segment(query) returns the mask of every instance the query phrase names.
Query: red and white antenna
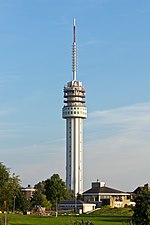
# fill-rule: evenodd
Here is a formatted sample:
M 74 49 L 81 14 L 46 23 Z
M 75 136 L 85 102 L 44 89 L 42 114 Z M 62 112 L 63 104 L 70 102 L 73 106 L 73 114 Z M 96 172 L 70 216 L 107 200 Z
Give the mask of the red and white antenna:
M 73 76 L 73 80 L 76 80 L 77 64 L 77 58 L 76 43 L 76 21 L 74 17 L 73 26 L 73 42 L 72 57 L 72 68 Z

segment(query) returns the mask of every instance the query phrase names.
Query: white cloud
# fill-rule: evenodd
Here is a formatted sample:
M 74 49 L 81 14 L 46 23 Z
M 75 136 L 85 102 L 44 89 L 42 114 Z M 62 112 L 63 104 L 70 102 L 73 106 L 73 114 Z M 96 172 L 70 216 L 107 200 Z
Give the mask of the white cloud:
M 108 186 L 127 191 L 131 191 L 139 185 L 149 182 L 149 174 L 150 166 L 149 162 L 150 156 L 150 103 L 143 103 L 141 104 L 136 104 L 128 106 L 90 113 L 85 123 L 84 128 L 84 185 L 85 183 L 84 190 L 88 189 L 93 181 L 97 179 L 105 181 Z M 64 138 L 59 138 L 54 140 L 50 137 L 47 141 L 39 144 L 38 141 L 31 145 L 22 146 L 15 148 L 11 148 L 6 151 L 1 150 L 1 160 L 5 162 L 6 165 L 12 168 L 13 172 L 20 175 L 22 182 L 24 186 L 29 183 L 34 184 L 42 180 L 47 178 L 54 173 L 59 173 L 65 181 L 65 142 Z M 64 135 L 64 130 L 61 131 Z
M 121 129 L 122 131 L 124 128 L 129 135 L 129 131 L 133 133 L 133 134 L 139 131 L 140 132 L 148 129 L 149 131 L 150 119 L 150 103 L 144 103 L 142 104 L 137 104 L 125 107 L 107 110 L 103 111 L 99 111 L 93 112 L 89 114 L 89 119 L 87 123 L 87 126 L 96 126 L 94 127 L 101 126 L 113 126 Z
M 26 186 L 28 183 L 33 185 L 36 183 L 49 177 L 54 173 L 56 173 L 60 174 L 63 179 L 65 179 L 65 143 L 64 139 L 58 139 L 56 140 L 38 144 L 27 145 L 24 147 L 20 146 L 20 147 L 7 148 L 7 150 L 5 151 L 1 149 L 1 159 L 6 163 L 4 164 L 8 166 L 11 168 L 11 172 L 15 172 L 18 176 L 19 174 L 23 186 Z
M 111 185 L 119 187 L 126 190 L 130 190 L 137 185 L 140 185 L 141 183 L 148 182 L 149 178 L 149 172 L 150 168 L 149 164 L 150 152 L 150 103 L 144 103 L 140 104 L 136 104 L 125 107 L 113 109 L 102 111 L 98 111 L 90 113 L 85 127 L 86 133 L 85 153 L 86 175 L 90 180 L 94 177 L 100 179 L 106 179 Z M 89 161 L 91 166 L 89 166 Z

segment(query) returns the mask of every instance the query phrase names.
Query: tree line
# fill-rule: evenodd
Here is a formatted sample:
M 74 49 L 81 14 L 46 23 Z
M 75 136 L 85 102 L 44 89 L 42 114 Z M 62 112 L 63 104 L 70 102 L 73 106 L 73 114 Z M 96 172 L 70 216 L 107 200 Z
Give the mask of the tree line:
M 14 174 L 14 172 L 11 176 L 10 169 L 0 162 L 0 211 L 13 211 L 15 210 L 25 212 L 32 209 L 32 208 L 43 207 L 47 209 L 56 208 L 58 203 L 62 200 L 69 200 L 74 199 L 75 196 L 73 191 L 67 189 L 65 183 L 58 174 L 54 174 L 49 178 L 34 185 L 35 191 L 30 199 L 27 199 L 22 191 L 21 183 L 19 177 Z M 136 205 L 133 209 L 132 224 L 135 225 L 150 225 L 150 189 L 143 189 L 134 198 L 135 203 L 136 201 Z M 80 197 L 82 196 L 77 196 Z
M 34 189 L 35 187 L 35 191 L 30 199 L 27 199 L 22 191 L 21 183 L 20 180 L 19 176 L 17 176 L 13 173 L 11 176 L 10 169 L 6 167 L 3 163 L 0 162 L 0 210 L 3 211 L 7 210 L 8 211 L 15 211 L 13 210 L 25 212 L 35 207 L 44 207 L 47 209 L 53 208 L 55 207 L 56 209 L 58 203 L 62 200 L 66 199 L 69 200 L 74 199 L 74 192 L 70 190 L 67 189 L 66 186 L 65 182 L 62 180 L 58 174 L 54 174 L 49 178 L 36 184 L 35 183 Z
M 145 189 L 141 190 L 139 194 L 136 195 L 134 201 L 135 199 L 136 205 L 133 209 L 133 213 L 132 220 L 133 225 L 150 225 L 150 190 L 148 189 Z

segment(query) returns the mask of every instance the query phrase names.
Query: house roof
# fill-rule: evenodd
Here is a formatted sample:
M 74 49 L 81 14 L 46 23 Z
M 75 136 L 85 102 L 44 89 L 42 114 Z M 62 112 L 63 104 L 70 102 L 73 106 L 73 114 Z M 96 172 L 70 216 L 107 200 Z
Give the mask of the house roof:
M 92 203 L 88 203 L 80 200 L 64 200 L 59 203 L 60 207 L 62 205 L 96 205 Z
M 60 204 L 82 204 L 84 203 L 80 200 L 64 200 L 59 203 Z
M 104 186 L 102 187 L 95 187 L 88 190 L 83 193 L 83 195 L 92 194 L 102 194 L 100 195 L 108 194 L 113 195 L 111 194 L 116 195 L 114 194 L 119 195 L 130 195 L 122 191 L 114 189 L 109 187 Z
M 147 184 L 143 185 L 145 186 L 140 186 L 136 188 L 133 192 L 133 194 L 138 194 L 143 190 L 150 190 L 150 186 Z

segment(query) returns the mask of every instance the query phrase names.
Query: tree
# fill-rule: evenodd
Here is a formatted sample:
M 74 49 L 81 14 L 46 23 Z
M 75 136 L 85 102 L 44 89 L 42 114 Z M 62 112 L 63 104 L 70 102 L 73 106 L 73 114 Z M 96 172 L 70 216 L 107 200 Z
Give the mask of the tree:
M 134 208 L 133 209 L 134 213 L 132 217 L 132 221 L 134 225 L 150 225 L 150 191 L 148 190 L 142 190 L 141 193 L 136 196 L 135 199 L 136 204 Z
M 44 194 L 45 192 L 45 181 L 42 181 L 40 182 L 36 184 L 35 184 L 34 188 Z
M 31 207 L 35 207 L 43 205 L 42 204 L 42 195 L 43 195 L 41 191 L 37 189 L 33 194 L 33 195 L 31 199 Z
M 50 201 L 47 200 L 45 195 L 43 193 L 42 195 L 42 202 L 41 206 L 47 208 L 45 209 L 50 209 L 52 205 L 50 202 Z
M 23 213 L 27 213 L 25 212 L 29 211 L 30 207 L 30 200 L 26 198 L 24 194 L 21 190 L 21 187 L 19 192 L 18 190 L 17 196 L 16 194 L 15 205 L 15 209 L 18 211 L 22 211 Z
M 50 202 L 54 205 L 58 205 L 56 204 L 63 199 L 64 199 L 65 193 L 66 195 L 66 186 L 64 181 L 60 178 L 58 174 L 52 174 L 54 175 L 50 177 L 52 178 L 46 180 L 45 183 L 45 194 L 47 199 L 51 201 Z
M 74 200 L 75 198 L 75 192 L 73 190 L 69 189 L 66 188 L 66 191 L 64 197 L 65 200 Z
M 14 172 L 12 176 L 10 174 L 10 170 L 2 163 L 0 163 L 0 206 L 3 211 L 4 209 L 4 201 L 6 201 L 7 205 L 7 209 L 12 210 L 13 206 L 14 200 L 18 194 L 18 193 L 20 190 L 20 180 L 18 176 L 15 176 Z
M 42 193 L 40 189 L 37 189 L 34 193 L 32 198 L 31 201 L 31 207 L 39 207 L 41 206 L 47 208 L 45 209 L 49 209 L 51 208 L 51 204 L 50 201 L 47 200 L 45 195 Z

